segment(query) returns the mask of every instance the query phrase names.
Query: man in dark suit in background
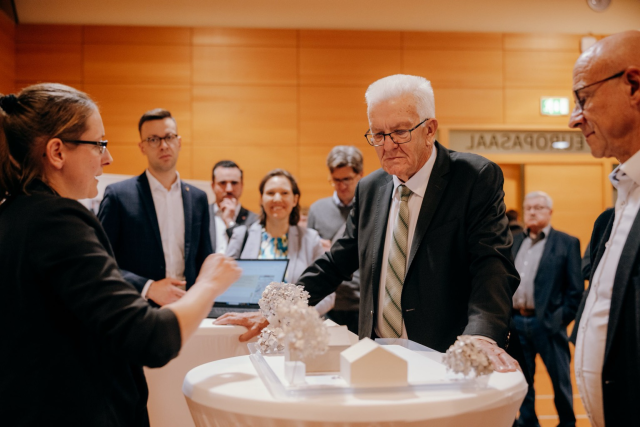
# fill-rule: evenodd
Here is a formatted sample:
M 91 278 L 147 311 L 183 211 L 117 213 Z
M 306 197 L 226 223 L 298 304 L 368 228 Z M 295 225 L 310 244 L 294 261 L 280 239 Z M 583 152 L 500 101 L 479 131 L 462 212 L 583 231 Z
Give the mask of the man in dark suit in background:
M 443 352 L 462 334 L 475 336 L 476 343 L 486 350 L 498 370 L 513 370 L 518 365 L 502 348 L 507 342 L 512 309 L 511 300 L 519 282 L 510 251 L 512 240 L 505 214 L 502 172 L 497 165 L 477 155 L 452 152 L 435 141 L 437 125 L 433 92 L 427 79 L 415 76 L 395 75 L 374 82 L 366 92 L 370 129 L 365 136 L 369 144 L 374 146 L 383 168 L 360 180 L 344 236 L 334 243 L 331 249 L 312 264 L 298 281 L 310 292 L 312 305 L 331 293 L 359 267 L 361 288 L 359 316 L 359 337 L 406 338 Z M 255 335 L 267 323 L 256 315 L 226 314 L 217 323 L 235 323 L 247 325 L 250 329 L 241 339 Z
M 640 144 L 640 31 L 629 31 L 604 38 L 580 56 L 574 67 L 573 80 L 575 107 L 571 115 L 569 125 L 582 131 L 594 157 L 615 157 L 621 164 L 608 176 L 618 193 L 615 208 L 604 212 L 596 221 L 590 244 L 590 285 L 580 306 L 572 339 L 577 339 L 574 357 L 577 385 L 592 427 L 635 425 L 640 419 L 640 303 Z
M 258 220 L 258 216 L 254 213 L 241 206 L 239 199 L 243 191 L 243 172 L 235 162 L 228 160 L 222 160 L 215 164 L 212 171 L 212 188 L 216 198 L 215 202 L 209 205 L 210 228 L 210 236 L 213 252 L 224 254 L 234 228 L 239 225 L 249 226 Z
M 513 298 L 513 319 L 524 353 L 525 367 L 534 378 L 536 354 L 540 354 L 550 376 L 554 391 L 554 401 L 559 417 L 561 427 L 574 427 L 576 422 L 573 406 L 573 396 L 570 375 L 570 352 L 566 328 L 574 318 L 584 290 L 581 272 L 580 244 L 579 239 L 551 228 L 552 200 L 545 192 L 533 192 L 526 195 L 523 203 L 525 231 L 515 236 L 512 251 L 521 282 Z M 532 382 L 520 410 L 520 416 L 517 425 L 521 427 L 539 427 L 535 409 L 535 390 Z
M 189 287 L 194 283 L 204 259 L 212 252 L 208 229 L 209 223 L 208 205 L 206 193 L 181 181 L 176 169 L 181 143 L 175 120 L 167 110 L 157 109 L 144 113 L 139 122 L 140 141 L 139 148 L 148 161 L 148 169 L 139 176 L 110 185 L 106 188 L 98 215 L 109 238 L 117 261 L 125 279 L 134 285 L 144 297 L 162 306 L 177 300 L 185 293 L 183 287 Z

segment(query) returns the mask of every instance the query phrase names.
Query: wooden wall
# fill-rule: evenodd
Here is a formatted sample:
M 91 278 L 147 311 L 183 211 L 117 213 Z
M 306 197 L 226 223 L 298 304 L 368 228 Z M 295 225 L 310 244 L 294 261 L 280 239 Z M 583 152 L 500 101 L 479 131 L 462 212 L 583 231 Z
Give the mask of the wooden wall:
M 303 207 L 331 193 L 324 161 L 332 145 L 353 144 L 364 150 L 366 174 L 380 167 L 373 148 L 367 145 L 363 136 L 368 126 L 363 95 L 368 85 L 379 78 L 399 72 L 425 76 L 434 83 L 436 110 L 446 144 L 446 130 L 457 127 L 566 129 L 567 117 L 548 118 L 539 115 L 539 96 L 571 96 L 572 67 L 579 54 L 580 35 L 555 35 L 484 33 L 400 32 L 309 30 L 274 30 L 258 29 L 18 25 L 16 35 L 16 89 L 37 81 L 60 81 L 87 91 L 100 105 L 114 162 L 105 172 L 139 174 L 146 164 L 138 149 L 137 119 L 145 110 L 160 107 L 172 110 L 184 141 L 178 168 L 184 178 L 210 180 L 211 166 L 220 159 L 233 158 L 245 171 L 245 193 L 242 203 L 253 210 L 258 208 L 257 184 L 266 171 L 279 166 L 288 169 L 300 180 Z M 518 201 L 523 195 L 508 194 L 509 200 Z M 604 198 L 597 198 L 596 205 L 606 207 Z M 520 193 L 523 185 L 511 183 Z
M 5 94 L 12 93 L 14 89 L 15 75 L 15 24 L 2 12 L 0 12 L 0 94 Z

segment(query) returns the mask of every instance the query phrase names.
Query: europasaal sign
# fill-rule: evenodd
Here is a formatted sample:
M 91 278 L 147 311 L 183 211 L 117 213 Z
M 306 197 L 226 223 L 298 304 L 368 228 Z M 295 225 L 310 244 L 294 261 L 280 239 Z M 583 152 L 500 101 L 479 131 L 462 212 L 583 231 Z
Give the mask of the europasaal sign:
M 483 153 L 499 153 L 506 154 L 529 153 L 590 153 L 590 149 L 582 133 L 566 131 L 485 131 L 463 130 L 449 130 L 449 148 L 456 151 Z

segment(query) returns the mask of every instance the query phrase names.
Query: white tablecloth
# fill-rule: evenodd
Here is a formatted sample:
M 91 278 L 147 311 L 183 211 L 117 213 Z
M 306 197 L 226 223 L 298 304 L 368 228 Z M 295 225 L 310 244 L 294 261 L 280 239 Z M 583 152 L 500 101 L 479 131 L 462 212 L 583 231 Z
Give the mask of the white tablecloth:
M 527 390 L 526 381 L 520 372 L 491 374 L 486 387 L 468 386 L 462 389 L 444 389 L 379 393 L 335 394 L 314 395 L 295 398 L 277 399 L 272 396 L 257 373 L 248 356 L 243 356 L 209 363 L 191 370 L 184 380 L 183 391 L 197 427 L 257 426 L 280 427 L 327 427 L 384 426 L 475 427 L 511 427 Z
M 248 354 L 247 344 L 238 342 L 238 337 L 248 329 L 238 326 L 225 326 L 213 325 L 213 319 L 204 319 L 197 331 L 181 350 L 179 356 L 163 367 L 154 369 L 144 368 L 149 390 L 148 408 L 151 427 L 194 427 L 193 421 L 181 390 L 185 375 L 194 367 L 216 360 Z

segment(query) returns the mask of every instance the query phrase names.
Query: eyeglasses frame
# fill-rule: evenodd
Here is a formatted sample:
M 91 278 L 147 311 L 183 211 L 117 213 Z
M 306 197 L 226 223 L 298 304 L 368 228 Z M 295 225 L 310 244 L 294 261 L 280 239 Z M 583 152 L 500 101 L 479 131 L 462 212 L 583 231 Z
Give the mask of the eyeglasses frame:
M 77 140 L 61 139 L 62 142 L 69 143 L 80 144 L 93 145 L 98 146 L 100 149 L 100 154 L 104 154 L 107 148 L 108 140 L 92 141 L 81 140 Z
M 584 101 L 580 101 L 579 92 L 585 89 L 601 83 L 603 83 L 616 78 L 622 77 L 627 70 L 623 70 L 618 72 L 611 76 L 603 79 L 583 86 L 577 89 L 573 90 L 574 94 L 575 100 L 576 105 L 580 107 L 581 111 L 584 107 L 584 103 L 586 102 L 586 98 Z
M 170 134 L 163 137 L 155 136 L 148 137 L 141 141 L 146 142 L 153 148 L 157 148 L 161 146 L 163 141 L 168 145 L 173 145 L 167 140 L 175 138 L 176 142 L 180 137 L 180 135 L 176 134 Z M 151 138 L 157 138 L 159 139 L 159 143 L 157 145 L 153 145 L 149 140 Z
M 412 132 L 423 124 L 431 118 L 426 118 L 414 127 L 410 129 L 398 129 L 392 132 L 388 133 L 382 133 L 383 139 L 382 144 L 375 144 L 369 139 L 367 135 L 373 136 L 375 134 L 370 133 L 370 129 L 368 129 L 364 136 L 367 141 L 370 145 L 375 147 L 378 146 L 383 146 L 387 135 L 389 136 L 393 143 L 397 145 L 405 144 L 411 142 L 412 138 Z M 392 134 L 398 131 L 409 131 L 409 140 L 404 142 L 397 142 L 393 139 Z

